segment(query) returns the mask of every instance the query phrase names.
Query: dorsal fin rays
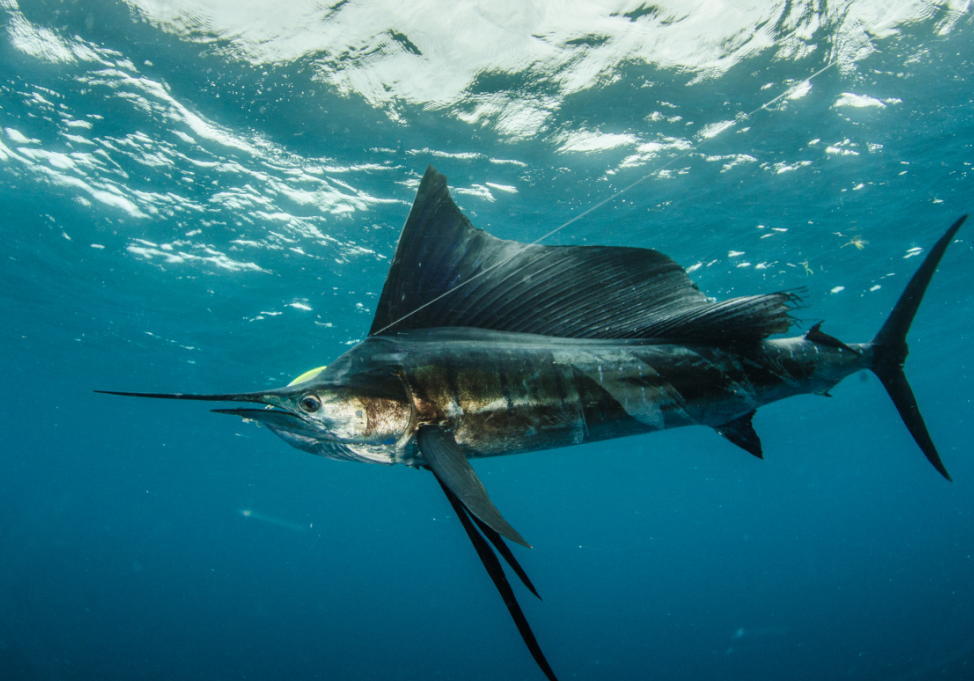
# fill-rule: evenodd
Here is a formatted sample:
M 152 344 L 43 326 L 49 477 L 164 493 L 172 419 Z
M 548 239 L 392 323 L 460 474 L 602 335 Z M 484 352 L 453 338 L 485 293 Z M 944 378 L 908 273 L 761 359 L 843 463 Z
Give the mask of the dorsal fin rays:
M 690 341 L 717 344 L 757 340 L 788 329 L 791 294 L 777 293 L 712 303 L 699 291 L 677 262 L 654 250 L 625 247 L 585 246 L 545 246 L 501 240 L 473 226 L 451 199 L 445 177 L 429 166 L 401 235 L 369 335 L 389 334 L 412 329 L 447 327 L 467 327 L 573 338 L 612 339 L 642 338 L 670 342 Z

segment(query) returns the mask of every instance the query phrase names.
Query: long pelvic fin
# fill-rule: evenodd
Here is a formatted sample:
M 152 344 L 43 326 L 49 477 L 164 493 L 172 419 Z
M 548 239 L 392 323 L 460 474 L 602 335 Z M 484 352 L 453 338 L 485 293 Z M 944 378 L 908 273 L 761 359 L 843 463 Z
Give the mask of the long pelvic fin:
M 438 481 L 465 530 L 495 586 L 501 595 L 520 633 L 532 656 L 549 681 L 557 681 L 557 678 L 547 661 L 519 605 L 501 564 L 488 543 L 477 531 L 465 506 L 442 480 L 436 475 Z M 497 535 L 495 545 L 504 541 Z M 480 524 L 481 530 L 486 526 Z
M 483 485 L 457 444 L 452 434 L 434 426 L 424 426 L 419 429 L 417 435 L 418 444 L 426 462 L 439 480 L 457 497 L 470 512 L 499 534 L 527 548 L 532 548 L 503 517 L 491 501 Z
M 953 224 L 933 247 L 907 286 L 884 325 L 872 341 L 874 364 L 871 368 L 885 387 L 906 426 L 928 460 L 947 480 L 951 479 L 930 436 L 904 372 L 903 368 L 908 352 L 906 336 L 933 275 L 948 246 L 968 216 L 964 215 Z
M 492 544 L 518 576 L 526 588 L 535 596 L 540 600 L 542 600 L 539 594 L 531 581 L 501 536 L 482 521 L 475 516 L 471 515 L 471 517 L 481 532 Z

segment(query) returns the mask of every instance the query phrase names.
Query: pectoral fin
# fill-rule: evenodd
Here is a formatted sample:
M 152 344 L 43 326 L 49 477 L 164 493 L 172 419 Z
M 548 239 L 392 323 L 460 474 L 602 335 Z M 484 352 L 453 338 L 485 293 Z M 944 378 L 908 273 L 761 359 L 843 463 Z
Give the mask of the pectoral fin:
M 733 443 L 758 458 L 763 458 L 761 442 L 752 425 L 752 420 L 756 410 L 716 428 L 717 432 Z
M 483 485 L 457 444 L 452 434 L 437 427 L 428 426 L 419 428 L 417 435 L 418 445 L 427 463 L 439 481 L 454 494 L 469 512 L 499 534 L 527 548 L 532 548 L 503 517 L 491 501 Z

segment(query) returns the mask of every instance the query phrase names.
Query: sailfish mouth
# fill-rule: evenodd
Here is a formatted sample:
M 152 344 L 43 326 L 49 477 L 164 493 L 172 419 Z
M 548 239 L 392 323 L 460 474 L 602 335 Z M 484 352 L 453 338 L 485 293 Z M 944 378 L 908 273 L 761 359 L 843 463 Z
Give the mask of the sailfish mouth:
M 213 409 L 212 412 L 237 416 L 247 421 L 253 421 L 266 426 L 275 431 L 284 431 L 291 434 L 320 439 L 322 435 L 321 429 L 315 426 L 300 415 L 277 408 L 256 409 L 252 408 L 240 408 L 236 409 Z

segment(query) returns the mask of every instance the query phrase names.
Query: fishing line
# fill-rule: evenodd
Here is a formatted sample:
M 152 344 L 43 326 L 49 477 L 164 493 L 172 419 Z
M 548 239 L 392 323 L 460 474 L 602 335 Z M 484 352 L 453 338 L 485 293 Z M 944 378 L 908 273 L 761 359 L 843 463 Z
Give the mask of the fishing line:
M 693 146 L 674 156 L 661 166 L 643 175 L 628 185 L 589 207 L 589 208 L 533 241 L 525 245 L 534 246 L 628 192 L 641 183 L 664 170 L 669 166 L 685 158 L 705 144 L 712 136 L 701 141 L 697 146 Z M 378 335 L 395 326 L 404 320 L 496 269 L 509 262 L 520 254 L 520 251 L 479 272 L 469 279 L 458 284 L 380 329 L 371 335 Z M 738 121 L 747 120 L 756 113 L 766 109 L 786 97 L 791 95 L 820 75 L 838 63 L 832 61 L 805 79 L 794 85 L 784 92 L 746 114 L 741 114 L 729 127 L 735 125 Z

